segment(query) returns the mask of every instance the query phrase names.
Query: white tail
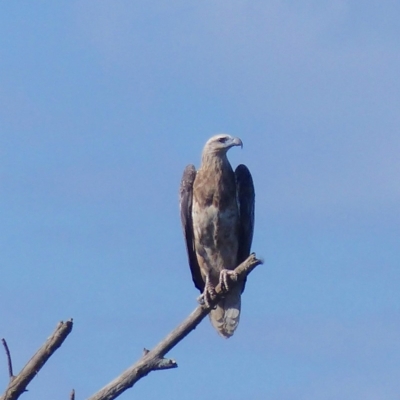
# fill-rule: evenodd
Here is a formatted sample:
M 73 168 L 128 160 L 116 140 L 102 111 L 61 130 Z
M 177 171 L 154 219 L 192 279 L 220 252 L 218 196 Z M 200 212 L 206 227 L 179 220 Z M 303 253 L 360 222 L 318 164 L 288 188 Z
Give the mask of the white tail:
M 225 338 L 228 338 L 232 336 L 239 323 L 240 316 L 241 302 L 241 289 L 240 285 L 236 285 L 226 296 L 226 297 L 217 304 L 216 308 L 211 311 L 209 315 L 212 324 L 219 334 Z

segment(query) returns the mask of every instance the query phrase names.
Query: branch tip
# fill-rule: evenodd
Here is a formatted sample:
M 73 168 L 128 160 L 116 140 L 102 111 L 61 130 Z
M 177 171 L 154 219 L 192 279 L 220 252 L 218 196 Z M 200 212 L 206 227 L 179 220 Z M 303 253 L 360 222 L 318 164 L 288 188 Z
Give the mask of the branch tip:
M 159 358 L 155 360 L 155 363 L 154 370 L 160 370 L 176 368 L 178 367 L 178 365 L 176 361 L 172 359 L 164 358 Z
M 13 372 L 11 355 L 6 341 L 3 337 L 2 340 L 2 342 L 4 347 L 7 359 L 7 362 L 9 377 L 11 381 L 14 377 Z
M 178 366 L 177 362 L 175 360 L 162 357 L 158 355 L 150 355 L 150 362 L 152 365 L 152 370 L 161 370 L 166 369 L 177 368 Z M 143 357 L 147 356 L 150 352 L 151 351 L 145 348 L 143 350 Z

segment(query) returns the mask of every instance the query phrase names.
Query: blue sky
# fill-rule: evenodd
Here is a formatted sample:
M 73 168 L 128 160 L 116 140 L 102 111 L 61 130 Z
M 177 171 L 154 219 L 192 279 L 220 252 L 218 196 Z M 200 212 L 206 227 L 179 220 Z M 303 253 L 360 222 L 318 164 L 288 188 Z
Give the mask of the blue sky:
M 93 394 L 139 358 L 143 347 L 152 348 L 196 306 L 179 220 L 178 191 L 182 171 L 189 162 L 198 165 L 203 144 L 214 133 L 226 132 L 241 138 L 245 148 L 230 150 L 231 164 L 246 163 L 252 172 L 256 187 L 256 223 L 253 250 L 266 261 L 251 274 L 243 298 L 241 323 L 233 338 L 223 341 L 206 321 L 170 353 L 180 368 L 151 374 L 119 398 L 144 398 L 261 400 L 399 399 L 400 327 L 400 182 L 400 52 L 399 3 L 394 1 L 243 1 L 116 1 L 24 2 L 0 3 L 0 265 L 0 337 L 7 338 L 17 372 L 55 328 L 57 321 L 74 317 L 74 331 L 30 385 L 24 399 L 65 398 L 74 387 L 80 400 Z M 5 387 L 8 381 L 4 356 L 0 387 Z

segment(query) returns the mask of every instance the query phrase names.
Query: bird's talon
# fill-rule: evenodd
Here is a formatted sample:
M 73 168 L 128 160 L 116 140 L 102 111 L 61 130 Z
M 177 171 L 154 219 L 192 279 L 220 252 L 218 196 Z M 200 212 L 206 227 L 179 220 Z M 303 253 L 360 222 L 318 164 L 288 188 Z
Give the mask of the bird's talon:
M 216 296 L 216 292 L 214 287 L 211 284 L 207 283 L 205 287 L 204 291 L 197 299 L 200 305 L 204 306 L 207 308 L 211 308 L 211 304 L 213 300 L 214 300 Z
M 228 291 L 230 286 L 229 281 L 236 282 L 238 278 L 238 277 L 237 273 L 231 270 L 223 269 L 220 273 L 220 277 L 219 282 L 223 291 Z

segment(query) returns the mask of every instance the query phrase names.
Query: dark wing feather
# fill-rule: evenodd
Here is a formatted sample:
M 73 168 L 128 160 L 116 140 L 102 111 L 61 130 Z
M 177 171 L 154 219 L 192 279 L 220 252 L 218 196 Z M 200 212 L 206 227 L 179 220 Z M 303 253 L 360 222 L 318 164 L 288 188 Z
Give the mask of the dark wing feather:
M 204 282 L 201 275 L 200 268 L 198 263 L 194 245 L 194 240 L 192 216 L 192 207 L 193 185 L 196 175 L 196 170 L 194 165 L 188 165 L 185 169 L 182 177 L 180 189 L 180 208 L 181 220 L 183 231 L 185 237 L 188 259 L 193 281 L 196 288 L 202 293 L 204 289 Z
M 255 193 L 252 177 L 248 168 L 244 165 L 240 164 L 235 171 L 237 190 L 239 209 L 239 242 L 237 262 L 238 265 L 246 259 L 250 254 L 251 247 L 254 229 L 254 215 Z M 244 290 L 245 284 L 245 280 L 243 286 L 242 292 Z

